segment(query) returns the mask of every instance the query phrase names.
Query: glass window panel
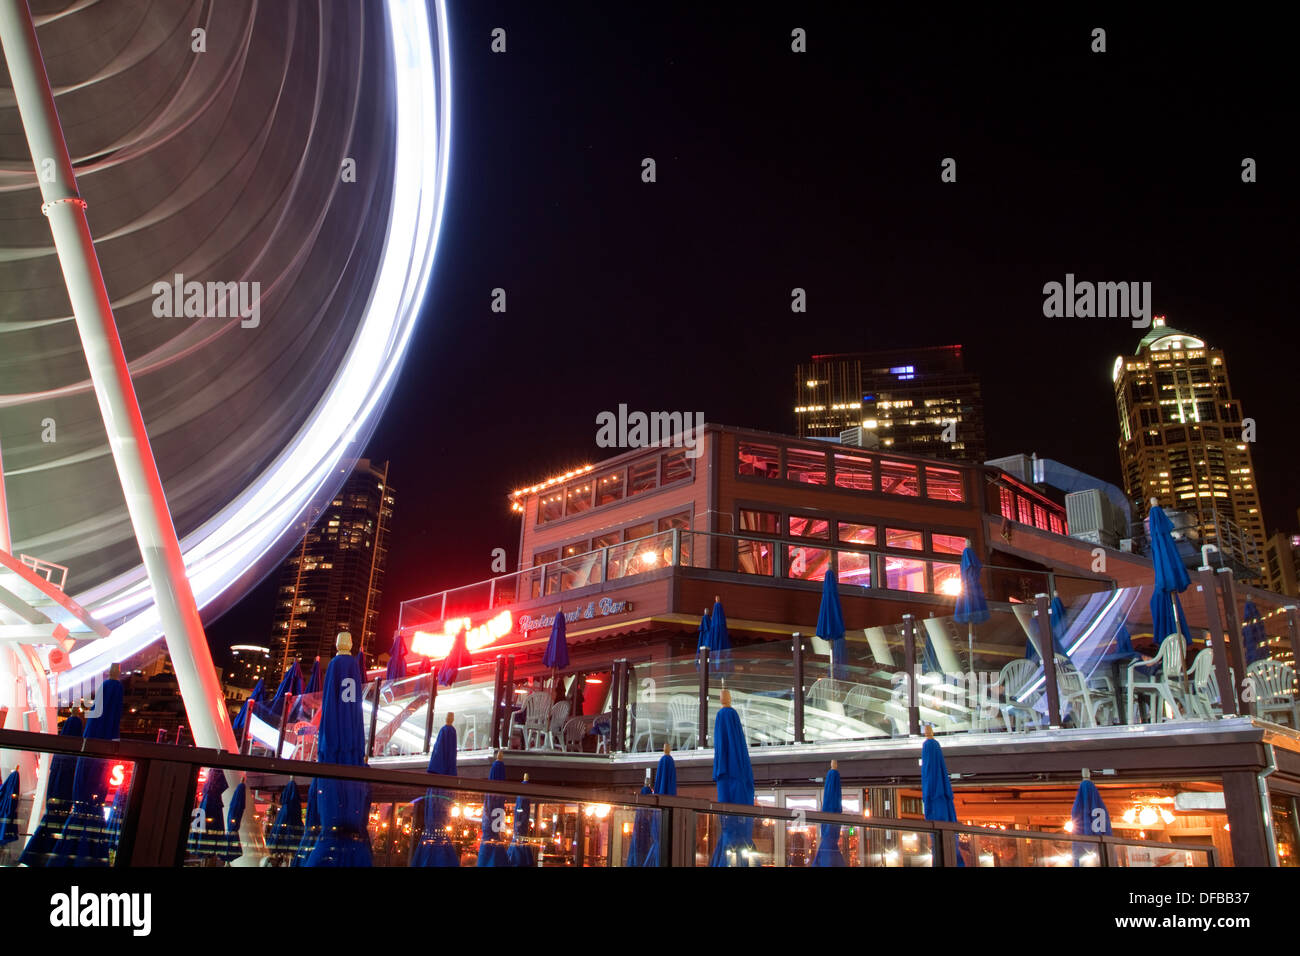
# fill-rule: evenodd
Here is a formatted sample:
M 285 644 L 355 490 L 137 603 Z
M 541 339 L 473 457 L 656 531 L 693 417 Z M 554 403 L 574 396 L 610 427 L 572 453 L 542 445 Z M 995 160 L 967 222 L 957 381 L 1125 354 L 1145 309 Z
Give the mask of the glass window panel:
M 862 491 L 873 491 L 872 459 L 866 456 L 836 452 L 834 456 L 835 484 L 838 487 Z
M 558 489 L 552 492 L 543 494 L 539 499 L 538 522 L 540 524 L 559 519 L 563 516 L 564 502 L 564 496 L 562 491 Z
M 1017 496 L 1018 515 L 1018 519 L 1021 523 L 1028 524 L 1032 524 L 1032 516 L 1031 505 L 1028 499 L 1023 496 Z
M 897 558 L 891 556 L 885 559 L 886 587 L 892 590 L 922 592 L 926 591 L 925 574 L 925 561 Z
M 1004 518 L 1015 521 L 1017 518 L 1015 507 L 1015 497 L 1012 491 L 1006 488 L 999 487 L 1000 505 L 1000 512 Z
M 535 567 L 557 560 L 559 556 L 558 548 L 535 553 L 533 563 Z
M 1062 519 L 1056 512 L 1049 515 L 1050 528 L 1054 533 L 1061 534 L 1065 534 L 1065 527 Z
M 785 577 L 803 580 L 822 581 L 830 564 L 830 553 L 828 549 L 794 545 L 786 545 Z
M 843 543 L 849 543 L 867 545 L 876 545 L 877 531 L 876 526 L 840 521 L 838 525 L 838 540 Z
M 662 483 L 666 484 L 692 477 L 692 466 L 684 449 L 663 453 L 662 458 Z
M 659 532 L 669 531 L 674 528 L 679 528 L 685 530 L 689 530 L 691 521 L 691 511 L 686 511 L 678 514 L 658 519 L 657 528 Z
M 628 487 L 627 494 L 631 496 L 651 490 L 658 486 L 658 458 L 650 458 L 632 464 L 629 468 Z
M 625 487 L 625 474 L 621 471 L 599 476 L 595 481 L 595 506 L 601 506 L 623 499 Z
M 592 483 L 587 481 L 569 486 L 566 490 L 566 514 L 571 515 L 580 513 L 592 507 Z
M 593 549 L 604 548 L 617 544 L 620 540 L 620 534 L 617 532 L 613 532 L 595 537 L 592 542 Z
M 647 522 L 631 526 L 624 530 L 623 537 L 624 541 L 629 541 L 644 537 L 655 533 L 655 527 L 653 522 Z
M 871 554 L 844 551 L 838 553 L 838 580 L 842 583 L 870 587 L 871 583 Z
M 926 467 L 926 480 L 927 498 L 939 500 L 960 502 L 964 500 L 961 473 L 956 470 Z
M 1045 530 L 1049 530 L 1049 526 L 1047 520 L 1047 513 L 1045 508 L 1038 504 L 1033 504 L 1034 521 L 1034 525 L 1038 528 Z
M 738 474 L 745 476 L 752 476 L 764 478 L 778 478 L 780 474 L 778 451 L 777 446 L 748 442 L 740 442 L 738 450 Z
M 575 557 L 567 557 L 560 562 L 561 590 L 570 590 L 600 583 L 602 571 L 602 552 L 580 553 Z
M 588 541 L 581 541 L 566 545 L 561 549 L 564 557 L 569 557 L 585 553 L 589 550 Z
M 966 539 L 961 536 L 933 533 L 931 537 L 933 551 L 939 553 L 960 554 L 965 550 Z
M 915 550 L 923 550 L 923 533 L 918 530 L 895 528 L 887 528 L 885 535 L 885 547 Z
M 740 509 L 740 530 L 777 535 L 779 532 L 780 514 L 776 512 L 771 512 L 746 509 Z
M 881 473 L 881 491 L 886 493 L 910 496 L 919 496 L 919 484 L 917 466 L 912 464 L 901 462 L 881 461 L 880 465 Z
M 786 469 L 785 476 L 787 480 L 822 485 L 827 484 L 827 453 L 794 448 L 786 448 Z
M 829 540 L 829 520 L 821 519 L 806 516 L 790 515 L 789 520 L 789 535 L 796 537 L 808 537 Z
M 940 562 L 931 562 L 935 593 L 950 596 L 956 596 L 961 593 L 962 587 L 959 564 Z
M 774 571 L 774 552 L 775 544 L 771 541 L 740 539 L 737 543 L 737 567 L 740 572 L 750 574 L 772 575 Z

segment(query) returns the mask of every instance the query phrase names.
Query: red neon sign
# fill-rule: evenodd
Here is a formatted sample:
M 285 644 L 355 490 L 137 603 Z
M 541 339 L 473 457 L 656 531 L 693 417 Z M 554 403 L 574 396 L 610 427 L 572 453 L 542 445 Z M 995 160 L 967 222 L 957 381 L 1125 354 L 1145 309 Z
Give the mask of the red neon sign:
M 470 618 L 456 618 L 443 622 L 443 630 L 439 632 L 415 630 L 410 642 L 411 653 L 435 659 L 441 659 L 447 656 L 457 635 L 464 631 L 466 648 L 472 653 L 494 643 L 513 631 L 513 619 L 510 610 L 503 610 L 494 617 L 476 626 L 472 626 Z

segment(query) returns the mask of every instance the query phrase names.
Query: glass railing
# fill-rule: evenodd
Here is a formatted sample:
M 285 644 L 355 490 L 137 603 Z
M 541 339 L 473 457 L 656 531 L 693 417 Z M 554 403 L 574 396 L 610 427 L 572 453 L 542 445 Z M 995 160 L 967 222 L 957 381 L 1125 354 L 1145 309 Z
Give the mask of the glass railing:
M 463 668 L 456 683 L 449 687 L 439 686 L 431 696 L 432 676 L 426 673 L 397 681 L 379 680 L 379 708 L 374 724 L 372 755 L 377 757 L 402 756 L 427 752 L 430 740 L 444 726 L 447 712 L 454 713 L 458 749 L 464 751 L 488 749 L 491 745 L 493 716 L 496 712 L 494 698 L 497 664 L 493 661 Z M 363 722 L 369 735 L 371 728 L 376 681 L 365 685 L 362 700 Z M 300 759 L 314 759 L 310 746 L 294 754 Z

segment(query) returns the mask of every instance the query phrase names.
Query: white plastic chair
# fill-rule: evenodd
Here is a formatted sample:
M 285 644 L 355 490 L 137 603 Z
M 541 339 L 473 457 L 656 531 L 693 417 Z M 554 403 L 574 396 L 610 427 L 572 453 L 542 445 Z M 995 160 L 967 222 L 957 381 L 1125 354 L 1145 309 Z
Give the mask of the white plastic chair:
M 924 623 L 926 632 L 929 636 L 936 658 L 941 670 L 946 674 L 959 675 L 963 673 L 964 669 L 954 648 L 947 626 L 947 620 L 940 618 L 925 618 Z M 922 652 L 918 648 L 918 658 Z
M 1032 661 L 1023 658 L 1009 662 L 1003 668 L 997 681 L 1002 693 L 1002 699 L 995 702 L 1002 715 L 1005 724 L 1010 731 L 1020 731 L 1039 728 L 1042 724 L 1041 716 L 1033 705 L 1038 694 L 1021 702 L 1015 698 L 1037 676 L 1038 668 Z
M 1212 649 L 1207 647 L 1197 655 L 1188 671 L 1189 687 L 1185 697 L 1188 713 L 1199 717 L 1213 718 L 1221 715 L 1220 701 L 1216 679 L 1216 672 Z
M 675 751 L 695 746 L 698 738 L 698 711 L 699 703 L 696 698 L 688 695 L 674 695 L 668 702 L 669 717 L 668 732 L 672 739 L 672 746 Z
M 880 626 L 865 628 L 865 634 L 873 657 L 878 665 L 891 671 L 896 667 L 892 653 L 889 647 L 888 639 L 884 628 Z
M 567 699 L 552 704 L 549 708 L 547 730 L 543 743 L 543 749 L 549 750 L 558 749 L 563 749 L 563 727 L 569 716 L 571 705 Z
M 1153 712 L 1159 711 L 1158 722 L 1167 719 L 1166 708 L 1157 706 L 1164 702 L 1172 714 L 1172 719 L 1179 719 L 1183 713 L 1179 703 L 1181 695 L 1178 685 L 1182 678 L 1185 644 L 1181 634 L 1175 633 L 1162 640 L 1157 656 L 1149 661 L 1135 660 L 1128 667 L 1128 695 L 1127 718 L 1129 725 L 1137 724 L 1137 695 L 1142 692 L 1151 696 Z M 1157 666 L 1161 669 L 1159 674 L 1154 673 Z M 1139 669 L 1145 670 L 1146 674 L 1139 674 Z
M 544 739 L 549 730 L 549 713 L 552 702 L 549 692 L 533 692 L 526 697 L 524 707 L 525 720 L 523 726 L 524 749 L 533 749 Z
M 1261 718 L 1269 719 L 1271 714 L 1289 714 L 1292 729 L 1300 729 L 1300 710 L 1294 695 L 1294 672 L 1291 666 L 1279 661 L 1267 659 L 1255 662 L 1247 667 L 1247 680 L 1254 691 L 1256 711 Z
M 639 701 L 632 704 L 633 724 L 633 744 L 632 748 L 634 752 L 640 750 L 640 742 L 643 738 L 647 743 L 647 751 L 652 752 L 656 749 L 655 740 L 655 732 L 664 732 L 663 722 L 655 720 L 651 715 L 649 702 Z

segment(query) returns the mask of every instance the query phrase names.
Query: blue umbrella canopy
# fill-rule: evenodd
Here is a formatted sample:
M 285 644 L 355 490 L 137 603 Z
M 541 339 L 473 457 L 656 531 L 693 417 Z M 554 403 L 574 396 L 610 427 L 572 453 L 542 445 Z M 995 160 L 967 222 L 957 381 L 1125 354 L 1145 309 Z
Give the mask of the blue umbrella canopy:
M 956 822 L 955 803 L 949 775 L 940 745 L 937 740 L 927 737 L 922 746 L 921 769 L 922 785 L 923 815 L 926 820 Z M 965 866 L 962 856 L 958 852 L 957 865 Z
M 308 798 L 306 808 L 305 822 L 301 841 L 295 854 L 292 866 L 304 866 L 319 839 L 321 828 L 319 810 L 319 793 L 318 780 L 314 779 L 308 784 Z
M 624 865 L 628 867 L 655 865 L 649 862 L 648 852 L 653 842 L 652 821 L 657 814 L 655 810 L 646 808 L 638 808 L 635 812 L 630 841 Z M 640 791 L 640 795 L 653 795 L 653 790 L 648 786 L 643 786 Z
M 821 824 L 817 851 L 811 865 L 817 867 L 843 867 L 847 865 L 839 846 L 841 826 L 837 824 Z M 830 768 L 825 778 L 821 810 L 827 813 L 842 813 L 842 794 L 840 774 L 836 768 Z
M 368 830 L 370 799 L 369 785 L 365 782 L 328 778 L 317 778 L 321 834 L 304 865 L 337 867 L 370 866 L 372 861 Z M 363 678 L 357 657 L 345 650 L 331 659 L 325 675 L 318 742 L 318 762 L 364 767 L 366 754 L 366 741 L 361 702 Z
M 716 673 L 725 673 L 730 671 L 730 657 L 731 645 L 725 612 L 720 599 L 716 597 L 711 616 L 709 640 L 710 666 L 711 670 Z
M 240 828 L 246 808 L 247 793 L 245 784 L 241 782 L 235 789 L 230 802 L 230 807 L 226 827 L 226 848 L 219 854 L 220 858 L 229 862 L 238 858 L 243 854 L 240 838 Z
M 410 866 L 459 866 L 459 853 L 446 832 L 452 800 L 451 792 L 438 788 L 430 788 L 423 799 L 420 837 L 410 857 Z M 457 733 L 450 720 L 439 730 L 427 768 L 429 773 L 451 776 L 457 776 Z
M 63 827 L 72 808 L 73 786 L 78 757 L 59 754 L 51 757 L 44 809 L 40 822 L 25 846 L 19 862 L 28 866 L 44 866 L 60 837 Z M 81 716 L 74 714 L 67 718 L 59 731 L 59 735 L 80 737 L 85 729 Z
M 237 734 L 242 734 L 250 714 L 261 703 L 261 699 L 264 692 L 264 680 L 259 679 L 233 722 L 233 728 Z
M 561 607 L 556 612 L 549 638 L 542 660 L 543 666 L 555 669 L 566 669 L 569 665 L 569 657 L 567 643 L 567 625 L 564 612 Z
M 226 849 L 223 796 L 228 787 L 225 771 L 215 768 L 209 768 L 199 806 L 193 813 L 187 843 L 187 851 L 192 855 L 216 857 Z
M 110 778 L 113 761 L 105 758 L 80 757 L 77 761 L 73 784 L 73 808 L 64 826 L 61 840 L 46 866 L 108 866 L 110 849 L 104 806 L 110 787 Z M 111 677 L 104 680 L 96 696 L 94 709 L 86 719 L 83 734 L 84 739 L 117 740 L 120 736 L 120 726 L 124 703 L 124 688 L 120 681 Z
M 497 794 L 485 794 L 481 822 L 482 834 L 477 864 L 480 867 L 502 867 L 510 865 L 507 850 L 507 842 L 505 838 L 505 797 Z M 504 762 L 497 758 L 491 766 L 488 780 L 506 780 L 506 770 Z
M 18 770 L 13 770 L 0 787 L 0 847 L 15 841 L 19 838 L 18 825 L 18 811 L 20 780 Z
M 274 853 L 290 853 L 296 850 L 303 836 L 303 805 L 295 780 L 290 779 L 282 791 L 279 809 L 266 840 L 268 850 Z
M 472 659 L 466 645 L 465 633 L 463 629 L 455 636 L 450 651 L 440 666 L 437 678 L 440 686 L 452 686 L 458 678 L 460 670 L 472 664 Z
M 298 661 L 293 661 L 288 665 L 274 696 L 266 707 L 268 717 L 278 724 L 286 696 L 297 696 L 301 694 L 302 685 L 301 672 Z
M 982 564 L 972 547 L 968 546 L 962 551 L 960 570 L 962 590 L 955 604 L 954 620 L 959 623 L 976 624 L 988 621 L 991 616 L 982 587 Z
M 710 640 L 712 627 L 709 610 L 706 608 L 703 613 L 701 619 L 698 632 L 696 666 L 698 671 L 700 665 L 701 657 L 700 650 L 710 647 Z
M 526 840 L 531 836 L 530 803 L 522 794 L 515 801 L 512 823 L 513 833 L 512 839 L 507 851 L 507 858 L 510 866 L 519 867 L 533 867 L 537 865 L 535 850 Z
M 304 697 L 321 692 L 320 681 L 320 658 L 316 657 L 307 683 L 302 689 L 293 704 L 290 715 L 290 721 L 299 721 L 307 719 Z
M 677 795 L 677 776 L 675 762 L 668 752 L 659 758 L 654 779 L 654 792 L 660 795 Z M 645 866 L 661 866 L 659 843 L 661 812 L 654 812 L 651 823 L 651 843 L 645 859 Z
M 1071 812 L 1072 832 L 1076 834 L 1103 835 L 1111 835 L 1112 831 L 1109 813 L 1103 802 L 1097 787 L 1090 779 L 1085 778 L 1080 783 Z M 1079 844 L 1074 847 L 1073 854 L 1076 867 L 1081 856 L 1088 851 L 1087 845 Z
M 1150 604 L 1153 626 L 1153 638 L 1158 647 L 1169 634 L 1181 633 L 1190 646 L 1191 632 L 1177 595 L 1186 590 L 1190 583 L 1189 575 L 1178 553 L 1172 534 L 1172 524 L 1162 507 L 1153 506 L 1150 513 L 1150 548 L 1154 569 L 1153 596 Z
M 406 667 L 405 650 L 400 631 L 394 634 L 394 641 L 389 656 L 385 678 L 390 681 L 403 680 L 406 676 Z
M 845 638 L 846 631 L 838 589 L 837 577 L 833 568 L 828 568 L 823 579 L 822 595 L 816 632 L 817 636 L 830 642 L 832 651 L 832 678 L 837 679 L 847 679 L 847 668 Z
M 714 733 L 714 759 L 713 778 L 716 782 L 718 802 L 753 806 L 755 798 L 754 778 L 744 730 L 737 713 L 730 705 L 730 694 L 724 690 L 723 704 L 715 718 Z M 710 866 L 744 866 L 757 865 L 756 850 L 753 844 L 753 817 L 723 816 L 720 837 L 710 861 Z
M 1066 613 L 1063 604 L 1058 596 L 1054 596 L 1049 605 L 1049 622 L 1055 655 L 1069 659 L 1069 655 L 1064 643 L 1064 639 L 1066 632 Z M 1032 641 L 1027 638 L 1025 658 L 1032 661 L 1037 661 L 1040 657 Z
M 1265 627 L 1258 608 L 1252 600 L 1246 599 L 1243 610 L 1243 617 L 1242 636 L 1246 663 L 1250 664 L 1265 657 L 1265 646 L 1268 639 Z

